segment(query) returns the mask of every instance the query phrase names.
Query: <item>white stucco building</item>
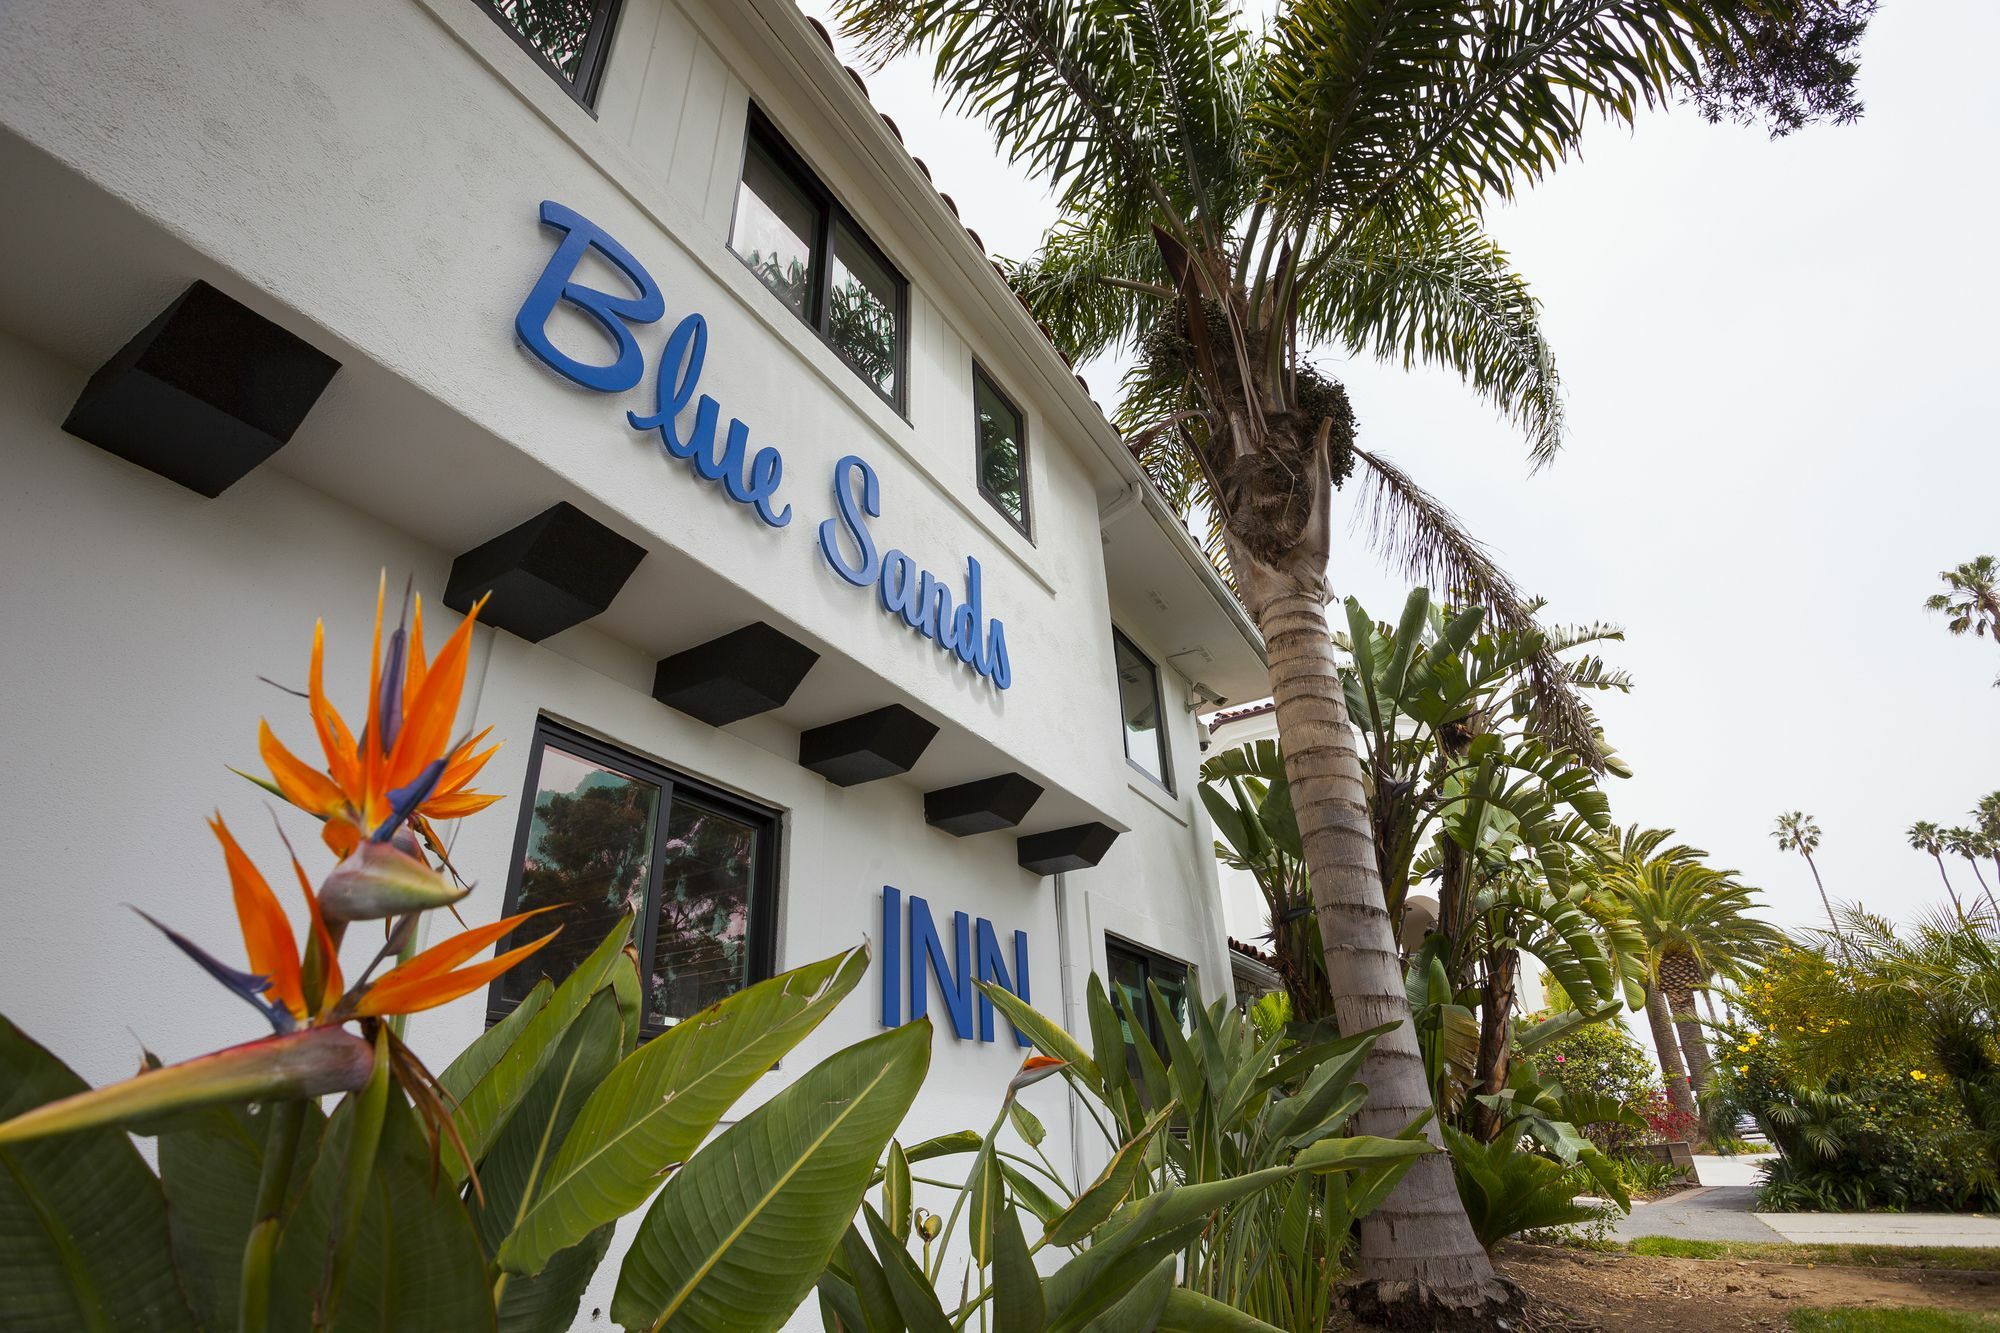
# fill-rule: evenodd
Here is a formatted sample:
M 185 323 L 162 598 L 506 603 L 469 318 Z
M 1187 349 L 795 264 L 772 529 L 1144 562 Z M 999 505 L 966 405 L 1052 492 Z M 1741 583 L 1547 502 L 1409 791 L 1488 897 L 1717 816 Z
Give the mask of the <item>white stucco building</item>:
M 14 0 L 0 9 L 0 559 L 0 735 L 9 750 L 0 1009 L 96 1083 L 131 1073 L 142 1045 L 171 1060 L 256 1034 L 256 1021 L 124 907 L 136 904 L 227 954 L 237 943 L 226 876 L 202 817 L 219 807 L 262 863 L 283 866 L 261 793 L 226 770 L 256 768 L 259 717 L 303 754 L 316 754 L 302 704 L 262 683 L 302 686 L 314 619 L 326 619 L 328 687 L 351 713 L 361 703 L 378 575 L 423 593 L 434 643 L 473 595 L 493 588 L 460 722 L 505 742 L 478 784 L 509 801 L 458 826 L 452 858 L 478 888 L 460 910 L 475 925 L 519 902 L 571 901 L 579 945 L 608 896 L 641 903 L 651 1016 L 664 1025 L 748 980 L 874 939 L 872 974 L 786 1067 L 793 1070 L 876 1031 L 916 986 L 939 1025 L 930 1080 L 903 1138 L 986 1125 L 1021 1054 L 1002 1019 L 994 1042 L 955 1033 L 943 982 L 908 937 L 917 898 L 952 951 L 954 913 L 994 941 L 1014 984 L 1081 1032 L 1081 977 L 1119 967 L 1217 996 L 1231 977 L 1210 832 L 1195 794 L 1198 711 L 1266 692 L 1256 633 L 964 225 L 791 0 L 581 0 L 494 8 L 490 1 Z M 413 1019 L 412 1044 L 440 1064 L 507 1004 L 506 988 Z M 1073 1149 L 1057 1082 L 1030 1091 L 1062 1157 Z M 579 1315 L 607 1306 L 616 1253 Z M 889 973 L 881 944 L 901 928 L 901 971 Z

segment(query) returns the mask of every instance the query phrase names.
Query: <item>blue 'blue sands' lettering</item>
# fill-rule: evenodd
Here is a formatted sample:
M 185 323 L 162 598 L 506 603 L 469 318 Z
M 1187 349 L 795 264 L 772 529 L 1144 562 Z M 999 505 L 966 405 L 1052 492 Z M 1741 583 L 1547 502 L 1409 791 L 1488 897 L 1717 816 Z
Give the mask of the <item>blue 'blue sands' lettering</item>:
M 730 420 L 723 449 L 718 453 L 715 442 L 719 403 L 704 393 L 696 404 L 693 430 L 684 439 L 677 422 L 694 395 L 704 365 L 708 333 L 704 316 L 691 312 L 676 326 L 660 356 L 657 374 L 657 412 L 648 418 L 628 411 L 628 422 L 636 431 L 658 431 L 663 450 L 672 457 L 692 462 L 699 475 L 710 481 L 720 480 L 731 499 L 754 507 L 759 518 L 771 527 L 783 527 L 790 522 L 791 505 L 775 513 L 770 501 L 782 477 L 783 460 L 776 448 L 763 447 L 745 464 L 748 429 L 739 419 Z
M 882 903 L 883 944 L 882 949 L 881 1015 L 884 1026 L 895 1027 L 903 1023 L 904 959 L 908 959 L 907 990 L 910 1019 L 927 1016 L 931 979 L 935 977 L 955 1034 L 965 1040 L 973 1039 L 974 979 L 994 983 L 1025 1001 L 1030 1001 L 1027 933 L 1013 932 L 1013 971 L 1010 975 L 994 926 L 983 917 L 972 927 L 965 912 L 954 912 L 952 923 L 953 949 L 950 960 L 927 900 L 912 894 L 907 901 L 908 951 L 904 949 L 905 900 L 901 890 L 884 885 Z M 977 1040 L 988 1043 L 995 1041 L 994 1005 L 984 992 L 977 992 Z M 1024 1049 L 1032 1043 L 1017 1030 L 1014 1039 Z
M 515 317 L 515 331 L 523 347 L 554 371 L 583 388 L 611 395 L 639 386 L 646 367 L 632 327 L 659 322 L 666 312 L 662 288 L 639 261 L 601 227 L 561 204 L 544 200 L 540 210 L 541 222 L 563 236 Z M 819 525 L 819 547 L 837 575 L 859 588 L 874 584 L 881 607 L 1003 691 L 1012 680 L 1003 622 L 984 618 L 980 563 L 968 555 L 963 596 L 898 548 L 879 554 L 865 520 L 880 516 L 880 483 L 871 466 L 852 454 L 837 462 L 834 473 L 835 516 Z M 662 452 L 691 466 L 697 477 L 720 484 L 731 500 L 750 507 L 764 524 L 777 529 L 790 524 L 792 505 L 775 503 L 784 468 L 780 451 L 767 445 L 751 452 L 748 426 L 734 417 L 720 433 L 721 406 L 713 396 L 697 393 L 706 358 L 708 331 L 703 315 L 689 312 L 672 330 L 657 361 L 655 412 L 626 414 L 634 431 L 657 433 Z M 608 364 L 580 361 L 554 346 L 546 326 L 559 304 L 566 302 L 592 320 L 610 339 L 616 354 Z M 632 285 L 632 295 L 604 291 L 574 280 L 576 269 L 594 249 Z M 925 947 L 942 948 L 933 932 Z M 988 960 L 982 952 L 978 966 L 985 975 Z M 1004 978 L 996 946 L 993 964 Z
M 980 563 L 968 556 L 964 596 L 955 605 L 952 588 L 932 572 L 921 570 L 913 558 L 897 548 L 880 554 L 865 520 L 880 516 L 880 482 L 874 470 L 862 459 L 850 454 L 835 464 L 833 489 L 836 514 L 819 525 L 819 545 L 823 557 L 838 576 L 858 588 L 874 584 L 882 610 L 900 617 L 909 628 L 928 638 L 1003 691 L 1012 684 L 1003 622 L 984 618 Z
M 628 324 L 654 323 L 664 316 L 664 293 L 631 253 L 598 226 L 561 204 L 544 200 L 540 212 L 541 222 L 565 234 L 516 316 L 515 329 L 522 344 L 554 371 L 586 388 L 607 393 L 625 392 L 640 383 L 644 359 Z M 611 338 L 617 349 L 617 356 L 609 366 L 581 362 L 558 350 L 548 338 L 546 326 L 559 301 L 567 301 L 587 315 Z M 637 291 L 637 296 L 620 296 L 572 281 L 576 267 L 593 247 L 621 271 Z

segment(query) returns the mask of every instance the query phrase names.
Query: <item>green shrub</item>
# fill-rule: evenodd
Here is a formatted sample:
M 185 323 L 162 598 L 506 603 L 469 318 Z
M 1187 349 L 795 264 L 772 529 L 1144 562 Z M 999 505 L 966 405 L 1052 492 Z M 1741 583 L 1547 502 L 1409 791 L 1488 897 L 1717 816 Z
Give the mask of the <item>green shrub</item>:
M 1618 1022 L 1590 1023 L 1551 1041 L 1534 1055 L 1538 1070 L 1559 1080 L 1567 1093 L 1592 1095 L 1634 1106 L 1644 1106 L 1660 1087 L 1654 1063 Z M 1583 1127 L 1585 1134 L 1603 1151 L 1615 1157 L 1636 1147 L 1647 1138 L 1646 1130 L 1614 1121 Z
M 1446 1125 L 1444 1132 L 1452 1157 L 1459 1191 L 1477 1238 L 1489 1252 L 1503 1240 L 1523 1232 L 1550 1230 L 1598 1221 L 1602 1210 L 1574 1202 L 1576 1189 L 1562 1165 L 1503 1139 L 1487 1145 Z
M 1987 1317 L 1933 1309 L 1909 1308 L 1874 1309 L 1850 1308 L 1846 1309 L 1807 1309 L 1793 1312 L 1789 1321 L 1795 1333 L 1980 1333 L 1985 1330 L 2000 1329 L 2000 1322 Z

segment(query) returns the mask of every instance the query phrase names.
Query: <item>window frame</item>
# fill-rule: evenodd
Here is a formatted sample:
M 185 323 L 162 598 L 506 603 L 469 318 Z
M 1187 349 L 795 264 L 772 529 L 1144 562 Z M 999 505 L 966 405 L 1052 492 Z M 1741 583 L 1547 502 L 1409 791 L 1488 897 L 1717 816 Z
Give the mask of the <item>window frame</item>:
M 495 0 L 473 0 L 475 7 L 483 11 L 565 91 L 577 105 L 594 119 L 598 116 L 595 103 L 600 90 L 612 36 L 622 14 L 624 0 L 593 0 L 589 29 L 579 58 L 576 78 L 572 80 L 502 12 Z
M 720 788 L 541 714 L 534 727 L 501 917 L 515 914 L 534 817 L 544 754 L 552 741 L 558 749 L 658 786 L 661 794 L 650 853 L 645 911 L 633 934 L 641 959 L 640 1042 L 672 1029 L 653 1018 L 643 972 L 657 945 L 660 877 L 676 791 L 683 790 L 698 803 L 756 827 L 761 845 L 748 901 L 750 961 L 745 988 L 775 975 L 780 862 L 784 822 L 781 811 Z M 520 1001 L 503 995 L 504 973 L 488 985 L 485 1020 L 488 1027 L 512 1013 Z M 495 955 L 511 946 L 511 935 L 495 943 Z
M 1120 722 L 1121 749 L 1128 766 L 1169 795 L 1177 795 L 1173 780 L 1172 753 L 1165 722 L 1164 687 L 1160 665 L 1117 625 L 1113 623 L 1114 661 L 1113 685 L 1118 694 Z M 1130 750 L 1131 734 L 1125 724 L 1122 689 L 1118 681 L 1117 648 L 1120 642 L 1151 670 L 1157 727 L 1155 733 L 1162 775 L 1157 777 L 1133 758 Z
M 1028 416 L 975 356 L 971 361 L 973 377 L 972 409 L 974 478 L 977 490 L 1008 524 L 1032 543 L 1034 510 L 1031 494 L 1031 469 Z M 986 486 L 982 452 L 985 444 L 979 429 L 978 394 L 981 380 L 1012 414 L 1018 423 L 1018 440 L 1020 463 L 1020 486 L 1022 515 L 1018 520 L 1010 513 L 1000 499 Z
M 819 206 L 819 217 L 811 243 L 813 283 L 806 314 L 795 312 L 759 277 L 756 283 L 793 318 L 804 324 L 872 393 L 908 422 L 910 283 L 902 271 L 786 139 L 769 116 L 753 101 L 749 107 L 724 248 L 756 276 L 749 260 L 733 245 L 744 185 L 744 170 L 754 146 L 762 150 L 788 179 L 791 186 Z M 885 391 L 861 369 L 833 339 L 830 324 L 830 299 L 835 240 L 843 229 L 891 278 L 896 285 L 894 393 Z
M 1198 970 L 1195 965 L 1107 930 L 1105 934 L 1105 976 L 1107 983 L 1113 985 L 1113 954 L 1122 953 L 1140 964 L 1149 983 L 1155 981 L 1155 967 L 1162 964 L 1180 971 L 1182 996 L 1190 1011 L 1202 1002 L 1198 991 Z M 1149 1003 L 1134 1006 L 1147 1027 L 1146 1036 L 1163 1060 L 1170 1058 L 1163 1034 L 1152 1030 L 1152 1025 L 1158 1020 Z

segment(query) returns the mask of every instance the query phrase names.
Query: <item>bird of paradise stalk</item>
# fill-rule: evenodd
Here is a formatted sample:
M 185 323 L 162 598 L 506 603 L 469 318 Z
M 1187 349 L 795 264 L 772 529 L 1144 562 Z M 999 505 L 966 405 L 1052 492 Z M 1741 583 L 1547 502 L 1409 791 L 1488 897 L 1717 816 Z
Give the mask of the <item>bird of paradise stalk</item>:
M 378 597 L 366 721 L 357 739 L 323 688 L 324 628 L 315 624 L 306 698 L 325 759 L 320 769 L 292 754 L 262 722 L 258 745 L 271 779 L 252 778 L 291 804 L 323 820 L 323 842 L 341 858 L 316 891 L 288 840 L 286 845 L 309 925 L 303 953 L 279 898 L 219 815 L 208 822 L 221 846 L 248 965 L 236 968 L 148 914 L 140 913 L 218 982 L 259 1010 L 274 1034 L 61 1099 L 0 1123 L 0 1144 L 135 1120 L 168 1111 L 247 1101 L 297 1105 L 307 1099 L 399 1085 L 418 1112 L 436 1150 L 440 1135 L 456 1136 L 438 1083 L 402 1042 L 391 1020 L 466 996 L 547 944 L 561 928 L 479 963 L 470 961 L 537 912 L 524 913 L 464 931 L 414 955 L 408 949 L 424 912 L 454 904 L 470 890 L 451 869 L 434 823 L 474 814 L 500 798 L 469 787 L 498 745 L 480 748 L 487 734 L 450 741 L 465 677 L 471 634 L 483 597 L 431 660 L 424 649 L 421 600 L 410 603 L 384 646 L 384 591 Z M 383 920 L 386 938 L 379 952 L 350 984 L 343 975 L 339 951 L 350 924 Z M 375 975 L 392 956 L 400 962 Z

